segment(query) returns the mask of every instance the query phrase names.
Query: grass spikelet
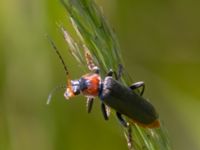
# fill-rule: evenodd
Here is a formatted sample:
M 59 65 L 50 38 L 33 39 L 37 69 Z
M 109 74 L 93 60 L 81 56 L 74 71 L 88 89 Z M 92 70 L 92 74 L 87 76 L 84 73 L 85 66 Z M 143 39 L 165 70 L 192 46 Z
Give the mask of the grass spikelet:
M 62 4 L 66 9 L 68 13 L 73 26 L 79 38 L 80 46 L 77 43 L 63 27 L 60 28 L 63 33 L 65 41 L 68 43 L 71 53 L 74 57 L 81 65 L 86 66 L 86 62 L 84 60 L 83 51 L 84 47 L 89 50 L 93 57 L 95 62 L 101 70 L 103 76 L 111 67 L 113 70 L 117 70 L 119 64 L 124 64 L 120 53 L 120 48 L 116 38 L 116 36 L 103 15 L 99 8 L 93 0 L 61 0 Z M 169 141 L 167 132 L 162 123 L 160 129 L 148 129 L 142 128 L 134 124 L 131 129 L 133 131 L 132 138 L 133 139 L 132 143 L 133 147 L 129 146 L 129 150 L 170 150 L 172 149 Z M 133 82 L 126 72 L 122 76 L 122 80 L 124 84 L 129 85 Z M 127 129 L 124 129 L 126 135 L 127 137 Z

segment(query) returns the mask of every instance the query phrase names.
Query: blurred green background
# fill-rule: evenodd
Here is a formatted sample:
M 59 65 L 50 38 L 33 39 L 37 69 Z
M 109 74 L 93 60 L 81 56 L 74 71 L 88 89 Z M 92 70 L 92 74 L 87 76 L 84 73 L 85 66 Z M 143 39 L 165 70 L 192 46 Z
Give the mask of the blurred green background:
M 85 98 L 81 96 L 75 98 L 70 101 L 65 101 L 63 97 L 63 90 L 54 95 L 51 105 L 46 105 L 47 96 L 50 90 L 57 85 L 65 82 L 65 75 L 62 67 L 57 57 L 54 53 L 47 40 L 45 34 L 50 34 L 61 49 L 63 56 L 68 64 L 71 73 L 74 78 L 78 78 L 83 73 L 74 59 L 70 57 L 67 47 L 57 26 L 56 23 L 63 23 L 71 32 L 72 28 L 69 23 L 69 19 L 59 0 L 50 1 L 44 0 L 1 0 L 0 3 L 0 115 L 0 150 L 90 150 L 114 149 L 117 150 L 127 149 L 122 129 L 113 115 L 108 122 L 104 121 L 99 108 L 99 100 L 95 101 L 95 106 L 92 113 L 88 115 L 85 109 Z M 161 119 L 168 130 L 173 147 L 177 150 L 200 150 L 200 90 L 199 86 L 200 82 L 200 11 L 199 7 L 200 1 L 177 0 L 169 1 L 110 0 L 98 0 L 98 4 L 103 8 L 105 15 L 114 29 L 118 37 L 126 67 L 126 68 L 135 81 L 144 80 L 147 87 L 144 96 L 150 99 L 158 110 Z

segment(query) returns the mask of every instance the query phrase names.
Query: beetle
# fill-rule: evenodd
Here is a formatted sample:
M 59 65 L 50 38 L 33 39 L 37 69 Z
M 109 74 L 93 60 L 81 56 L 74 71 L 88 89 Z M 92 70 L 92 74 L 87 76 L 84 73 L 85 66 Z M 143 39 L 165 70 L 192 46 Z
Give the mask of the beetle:
M 68 84 L 64 96 L 67 100 L 72 97 L 81 93 L 88 98 L 88 111 L 90 113 L 94 97 L 98 97 L 101 101 L 101 109 L 105 120 L 108 120 L 108 114 L 107 116 L 106 106 L 110 107 L 116 111 L 116 115 L 118 119 L 123 126 L 127 127 L 127 122 L 123 119 L 122 114 L 128 117 L 130 122 L 134 122 L 141 126 L 151 128 L 159 127 L 158 115 L 155 109 L 151 103 L 150 103 L 144 98 L 142 96 L 145 87 L 144 82 L 137 82 L 133 84 L 129 87 L 127 87 L 120 83 L 119 80 L 121 76 L 121 71 L 118 72 L 118 75 L 116 72 L 116 79 L 113 78 L 114 71 L 110 70 L 104 79 L 101 78 L 99 74 L 101 70 L 93 64 L 92 58 L 88 51 L 85 51 L 86 58 L 89 70 L 91 70 L 91 73 L 84 75 L 79 79 L 75 80 L 71 80 Z M 142 89 L 139 95 L 132 91 L 141 87 Z M 123 68 L 120 64 L 118 68 Z M 121 70 L 123 69 L 118 69 Z
M 87 109 L 88 113 L 90 113 L 93 105 L 93 101 L 95 97 L 99 98 L 101 102 L 101 108 L 104 119 L 108 121 L 109 115 L 109 108 L 116 110 L 116 115 L 119 121 L 124 127 L 129 128 L 130 132 L 131 132 L 130 128 L 130 123 L 135 123 L 140 126 L 146 128 L 156 128 L 160 127 L 160 124 L 158 114 L 155 109 L 153 105 L 146 99 L 142 96 L 145 89 L 145 85 L 142 81 L 134 83 L 128 87 L 119 82 L 122 75 L 123 68 L 121 64 L 119 65 L 117 74 L 114 70 L 109 70 L 104 79 L 100 75 L 100 71 L 99 67 L 94 64 L 92 57 L 89 51 L 86 47 L 84 48 L 86 61 L 88 68 L 91 72 L 87 74 L 82 76 L 76 80 L 70 80 L 68 71 L 64 61 L 61 55 L 52 40 L 50 40 L 51 44 L 58 55 L 64 67 L 67 77 L 67 83 L 65 87 L 64 97 L 67 99 L 71 98 L 77 95 L 82 94 L 87 97 Z M 132 90 L 142 88 L 138 94 Z M 131 133 L 129 134 L 128 140 L 131 141 Z M 127 120 L 124 119 L 123 115 L 127 117 Z M 115 75 L 115 78 L 112 76 Z

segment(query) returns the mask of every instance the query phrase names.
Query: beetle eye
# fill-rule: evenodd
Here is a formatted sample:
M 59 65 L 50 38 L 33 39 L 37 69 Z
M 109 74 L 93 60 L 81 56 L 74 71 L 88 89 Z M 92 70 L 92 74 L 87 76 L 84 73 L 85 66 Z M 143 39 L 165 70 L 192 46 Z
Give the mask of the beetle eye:
M 73 93 L 76 95 L 80 94 L 80 88 L 77 84 L 76 86 L 73 86 Z

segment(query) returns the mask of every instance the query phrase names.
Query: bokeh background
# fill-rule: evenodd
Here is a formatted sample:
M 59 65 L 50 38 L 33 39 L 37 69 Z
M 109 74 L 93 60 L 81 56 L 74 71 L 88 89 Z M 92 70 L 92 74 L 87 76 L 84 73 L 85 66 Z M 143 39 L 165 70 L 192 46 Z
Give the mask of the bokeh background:
M 0 3 L 0 150 L 90 150 L 112 149 L 119 150 L 126 149 L 126 142 L 123 135 L 122 129 L 113 115 L 108 122 L 104 121 L 100 111 L 98 99 L 95 103 L 95 107 L 90 115 L 86 113 L 84 97 L 79 96 L 69 101 L 64 100 L 62 91 L 55 94 L 50 105 L 46 105 L 47 96 L 50 90 L 60 83 L 65 83 L 65 75 L 62 67 L 57 57 L 50 46 L 45 36 L 47 34 L 51 35 L 60 49 L 69 67 L 71 73 L 74 78 L 78 78 L 83 73 L 80 67 L 70 55 L 60 32 L 56 24 L 63 23 L 69 31 L 73 31 L 65 10 L 58 0 L 1 0 Z M 105 15 L 114 29 L 118 37 L 121 48 L 122 55 L 126 65 L 126 69 L 131 75 L 135 81 L 144 80 L 146 85 L 145 97 L 149 98 L 158 110 L 161 119 L 168 130 L 170 139 L 175 150 L 200 150 L 200 90 L 199 86 L 200 82 L 200 1 L 175 0 L 171 1 L 166 1 L 112 0 L 108 1 L 104 0 L 97 0 L 98 4 L 102 7 Z

